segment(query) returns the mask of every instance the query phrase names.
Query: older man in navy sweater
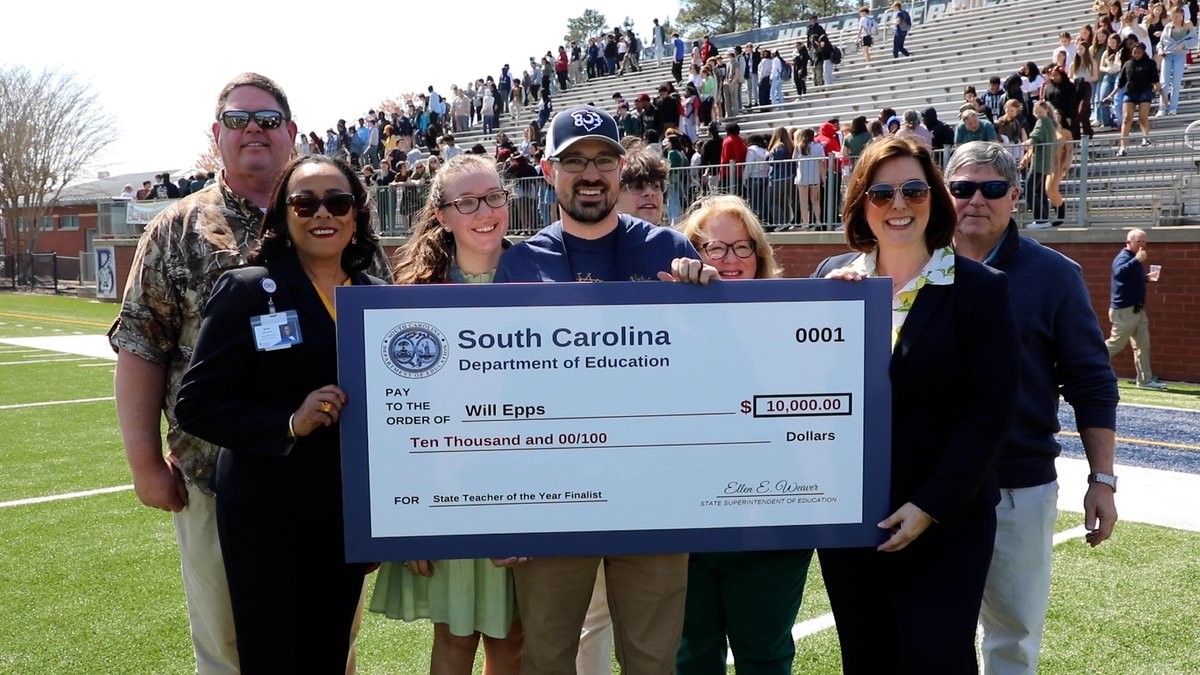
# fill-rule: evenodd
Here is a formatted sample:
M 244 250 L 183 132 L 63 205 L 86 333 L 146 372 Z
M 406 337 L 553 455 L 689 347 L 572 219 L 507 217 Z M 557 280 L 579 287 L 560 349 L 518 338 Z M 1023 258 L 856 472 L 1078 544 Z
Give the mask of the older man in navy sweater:
M 1125 246 L 1113 260 L 1109 317 L 1113 329 L 1106 343 L 1111 358 L 1121 352 L 1128 343 L 1132 343 L 1136 370 L 1136 383 L 1138 387 L 1156 389 L 1167 389 L 1153 374 L 1150 364 L 1150 350 L 1149 321 L 1145 308 L 1148 276 L 1144 265 L 1148 257 L 1146 245 L 1146 232 L 1140 229 L 1133 229 L 1128 232 Z
M 1057 411 L 1060 393 L 1072 406 L 1090 468 L 1089 484 L 1083 505 L 1088 544 L 1095 547 L 1110 536 L 1117 517 L 1115 505 L 1116 478 L 1113 474 L 1117 389 L 1107 350 L 1078 264 L 1020 233 L 1011 215 L 1020 185 L 1015 161 L 1002 145 L 986 142 L 969 142 L 956 149 L 945 170 L 960 222 L 954 240 L 958 253 L 1005 272 L 1021 343 L 1021 381 L 1017 417 L 996 467 L 1002 494 L 997 510 L 997 537 L 980 616 L 984 628 L 983 653 L 984 674 L 1035 673 L 1049 594 L 1052 540 L 1057 512 L 1058 485 L 1054 462 L 1060 450 L 1054 435 L 1059 429 Z

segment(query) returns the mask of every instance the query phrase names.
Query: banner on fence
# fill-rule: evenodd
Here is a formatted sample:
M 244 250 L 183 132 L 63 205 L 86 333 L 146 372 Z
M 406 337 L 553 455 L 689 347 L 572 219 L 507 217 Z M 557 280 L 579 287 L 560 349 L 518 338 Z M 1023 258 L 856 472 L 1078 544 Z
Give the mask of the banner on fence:
M 153 218 L 153 217 L 178 200 L 157 200 L 144 202 L 132 201 L 126 202 L 126 223 L 133 224 L 147 225 Z

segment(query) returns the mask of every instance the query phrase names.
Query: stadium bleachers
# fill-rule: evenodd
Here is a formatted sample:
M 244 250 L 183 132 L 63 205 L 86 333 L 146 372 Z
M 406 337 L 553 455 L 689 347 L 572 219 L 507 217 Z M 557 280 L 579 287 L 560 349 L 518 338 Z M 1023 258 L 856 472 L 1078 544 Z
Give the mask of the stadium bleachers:
M 843 35 L 838 34 L 845 58 L 836 70 L 834 83 L 816 88 L 810 84 L 806 96 L 797 96 L 792 82 L 785 83 L 786 103 L 763 110 L 757 107 L 727 121 L 738 121 L 744 137 L 779 127 L 816 127 L 835 115 L 844 121 L 861 114 L 873 120 L 884 106 L 900 111 L 935 106 L 941 119 L 953 125 L 965 85 L 973 85 L 982 92 L 990 75 L 1008 76 L 1029 60 L 1046 66 L 1063 30 L 1076 36 L 1081 26 L 1095 22 L 1090 4 L 1076 0 L 1018 0 L 953 14 L 916 26 L 905 44 L 914 56 L 892 60 L 889 38 L 878 38 L 872 62 L 865 62 Z M 1193 96 L 1200 70 L 1189 68 L 1184 77 L 1184 94 L 1177 116 L 1152 119 L 1154 145 L 1149 148 L 1132 148 L 1128 157 L 1115 157 L 1118 133 L 1101 131 L 1076 153 L 1076 164 L 1062 187 L 1069 206 L 1067 222 L 1098 226 L 1127 225 L 1132 217 L 1153 225 L 1200 223 L 1200 182 L 1197 178 L 1200 152 L 1192 150 L 1184 137 L 1184 129 L 1200 112 L 1200 100 Z M 590 103 L 612 111 L 612 93 L 619 92 L 630 102 L 641 92 L 654 93 L 661 83 L 671 80 L 669 59 L 658 65 L 643 59 L 641 72 L 600 78 L 574 86 L 554 98 L 556 111 L 578 103 Z M 525 107 L 518 124 L 504 118 L 498 128 L 517 140 L 530 119 L 536 119 L 536 106 Z M 479 127 L 454 135 L 463 148 L 484 140 Z M 794 53 L 794 38 L 756 45 L 780 50 L 787 59 Z M 1080 202 L 1086 199 L 1086 211 L 1080 211 Z

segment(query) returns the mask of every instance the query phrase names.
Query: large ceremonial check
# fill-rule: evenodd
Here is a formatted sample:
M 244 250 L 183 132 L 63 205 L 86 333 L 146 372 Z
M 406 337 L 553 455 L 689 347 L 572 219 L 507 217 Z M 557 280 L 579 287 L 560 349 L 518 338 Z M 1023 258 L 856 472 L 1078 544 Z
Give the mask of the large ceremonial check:
M 337 290 L 339 378 L 350 399 L 341 416 L 347 559 L 353 561 L 754 550 L 877 545 L 885 538 L 876 524 L 888 515 L 890 464 L 890 282 L 870 281 L 787 280 L 718 282 L 705 286 L 658 282 L 342 287 Z

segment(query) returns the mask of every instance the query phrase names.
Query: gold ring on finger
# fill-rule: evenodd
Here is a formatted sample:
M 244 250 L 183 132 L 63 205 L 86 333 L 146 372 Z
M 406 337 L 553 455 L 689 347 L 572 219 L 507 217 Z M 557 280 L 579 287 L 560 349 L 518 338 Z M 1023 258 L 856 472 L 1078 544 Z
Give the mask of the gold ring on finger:
M 321 403 L 319 408 L 320 412 L 327 413 L 332 410 L 332 405 L 329 401 L 325 401 Z

